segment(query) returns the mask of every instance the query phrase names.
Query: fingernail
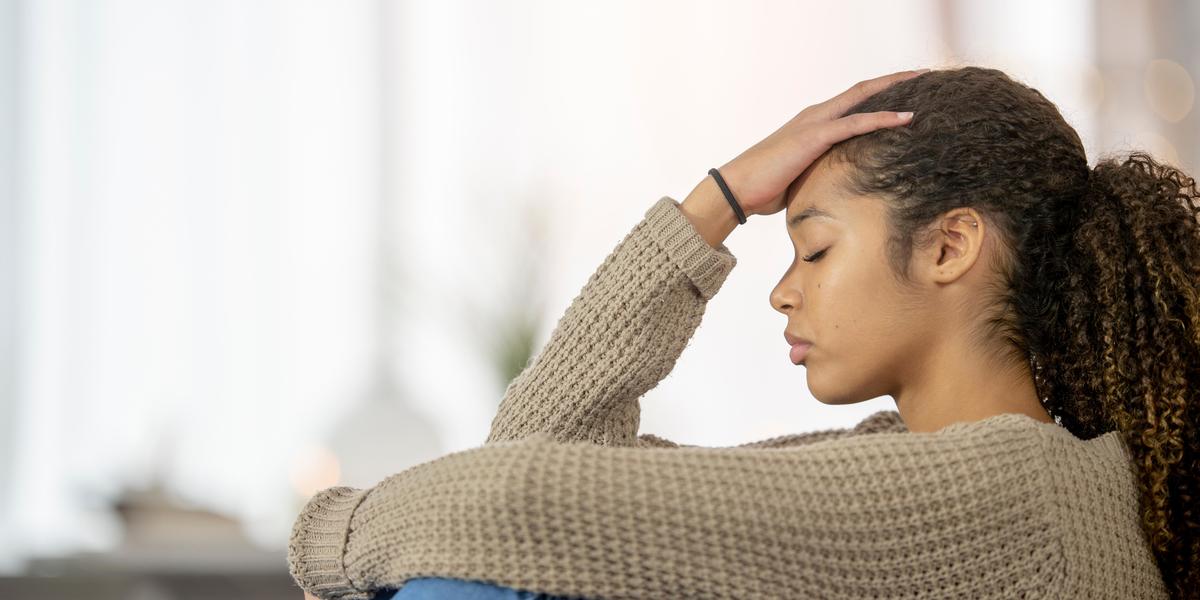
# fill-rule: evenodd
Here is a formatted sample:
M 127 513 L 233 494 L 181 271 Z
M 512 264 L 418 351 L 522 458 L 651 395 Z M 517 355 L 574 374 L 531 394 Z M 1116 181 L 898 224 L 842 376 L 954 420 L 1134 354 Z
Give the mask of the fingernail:
M 912 71 L 915 73 L 924 73 L 929 72 L 932 70 L 929 68 L 925 68 L 916 70 Z
M 906 120 L 910 119 L 913 115 L 913 112 L 898 112 L 897 115 L 901 120 Z

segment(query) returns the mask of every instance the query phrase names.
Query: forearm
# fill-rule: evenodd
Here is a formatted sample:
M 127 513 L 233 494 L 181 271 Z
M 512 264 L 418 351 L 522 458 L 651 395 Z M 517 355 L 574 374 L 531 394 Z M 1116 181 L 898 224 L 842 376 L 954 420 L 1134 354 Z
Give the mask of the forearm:
M 737 227 L 738 223 L 735 213 L 712 176 L 706 176 L 692 191 L 680 205 L 680 209 L 689 219 L 705 241 L 714 248 L 722 244 L 729 234 Z
M 485 443 L 523 438 L 534 431 L 551 432 L 558 440 L 585 440 L 604 445 L 635 445 L 640 416 L 638 399 L 668 374 L 700 323 L 706 303 L 717 291 L 737 260 L 728 250 L 709 245 L 672 199 L 664 196 L 645 212 L 645 216 L 603 261 L 564 313 L 543 349 L 507 387 Z
M 945 568 L 947 555 L 983 557 L 957 566 L 954 575 L 955 590 L 966 596 L 1011 596 L 1055 580 L 996 577 L 997 569 L 1011 568 L 1027 577 L 1035 569 L 1063 569 L 1061 562 L 1046 563 L 1041 550 L 1059 543 L 1044 491 L 1049 485 L 1044 450 L 1024 423 L 1013 419 L 985 428 L 976 424 L 938 434 L 878 433 L 832 439 L 793 448 L 742 449 L 736 448 L 649 449 L 559 442 L 544 434 L 458 452 L 393 475 L 376 486 L 348 518 L 313 522 L 340 524 L 344 537 L 326 526 L 318 535 L 300 536 L 301 548 L 339 546 L 338 561 L 322 560 L 306 571 L 341 565 L 345 584 L 338 592 L 391 589 L 418 575 L 487 580 L 509 587 L 588 598 L 771 598 L 828 596 L 835 589 L 838 597 L 922 595 L 930 590 L 929 574 Z M 1044 597 L 1059 597 L 1052 589 L 1038 591 Z M 1016 586 L 997 591 L 998 582 Z M 971 475 L 952 476 L 966 467 Z

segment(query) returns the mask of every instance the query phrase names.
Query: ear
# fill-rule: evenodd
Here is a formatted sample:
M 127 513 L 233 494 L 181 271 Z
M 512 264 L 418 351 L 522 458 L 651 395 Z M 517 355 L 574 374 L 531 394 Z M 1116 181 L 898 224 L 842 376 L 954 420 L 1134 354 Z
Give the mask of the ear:
M 923 276 L 933 283 L 948 283 L 956 280 L 968 272 L 976 263 L 981 255 L 987 226 L 977 211 L 969 208 L 956 208 L 942 215 L 933 225 L 924 251 L 921 252 L 919 266 Z

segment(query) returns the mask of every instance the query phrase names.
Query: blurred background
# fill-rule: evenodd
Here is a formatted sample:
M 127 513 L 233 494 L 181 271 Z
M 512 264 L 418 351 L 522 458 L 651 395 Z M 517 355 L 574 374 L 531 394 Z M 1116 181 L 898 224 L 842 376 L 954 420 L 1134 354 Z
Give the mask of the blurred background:
M 1100 155 L 1142 148 L 1195 174 L 1200 163 L 1200 120 L 1193 105 L 1200 68 L 1200 4 L 1187 2 L 913 0 L 901 2 L 439 0 L 0 0 L 0 598 L 301 598 L 287 572 L 285 550 L 292 522 L 311 493 L 333 485 L 366 487 L 420 462 L 482 444 L 505 387 L 542 343 L 590 274 L 660 196 L 682 200 L 704 176 L 808 107 L 864 79 L 899 70 L 977 65 L 999 68 L 1044 93 L 1079 131 L 1093 165 Z M 808 395 L 804 370 L 791 365 L 768 295 L 793 259 L 782 219 L 751 220 L 726 241 L 739 261 L 671 375 L 642 398 L 642 431 L 690 444 L 730 445 L 787 433 L 846 426 L 895 404 L 887 396 L 847 407 L 824 406 Z

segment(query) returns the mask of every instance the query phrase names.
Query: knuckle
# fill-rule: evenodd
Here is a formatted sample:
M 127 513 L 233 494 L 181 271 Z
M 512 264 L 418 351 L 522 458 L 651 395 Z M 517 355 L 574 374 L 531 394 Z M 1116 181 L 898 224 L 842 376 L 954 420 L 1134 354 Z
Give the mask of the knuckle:
M 835 129 L 839 126 L 836 124 L 831 124 L 830 126 L 818 128 L 813 134 L 814 139 L 821 145 L 826 146 L 831 145 L 836 138 L 835 133 Z
M 873 126 L 875 122 L 875 115 L 864 113 L 856 113 L 846 117 L 851 129 L 858 130 Z

